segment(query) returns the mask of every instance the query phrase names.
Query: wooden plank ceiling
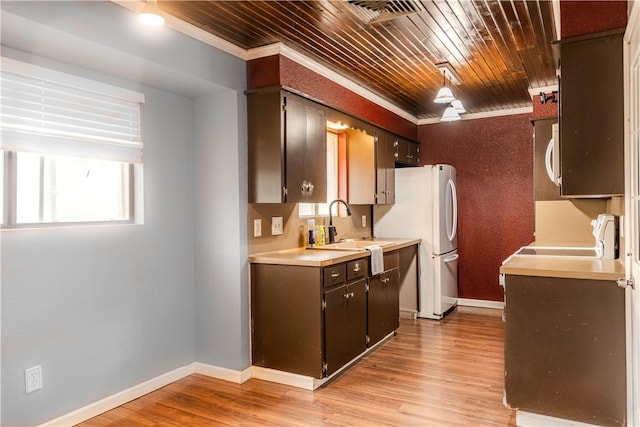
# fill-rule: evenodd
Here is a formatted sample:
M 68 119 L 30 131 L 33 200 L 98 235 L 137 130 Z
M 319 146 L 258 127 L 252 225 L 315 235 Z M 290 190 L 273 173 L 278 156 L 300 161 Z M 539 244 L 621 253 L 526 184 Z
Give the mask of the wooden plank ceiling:
M 255 48 L 279 42 L 313 59 L 369 89 L 419 119 L 441 116 L 445 106 L 432 102 L 443 81 L 443 74 L 435 65 L 448 61 L 461 82 L 452 86 L 456 97 L 461 100 L 469 113 L 485 112 L 532 106 L 528 89 L 556 85 L 555 71 L 551 43 L 554 38 L 551 2 L 547 0 L 435 0 L 431 1 L 405 0 L 328 0 L 306 1 L 295 0 L 171 1 L 160 0 L 159 5 L 163 11 L 245 49 Z

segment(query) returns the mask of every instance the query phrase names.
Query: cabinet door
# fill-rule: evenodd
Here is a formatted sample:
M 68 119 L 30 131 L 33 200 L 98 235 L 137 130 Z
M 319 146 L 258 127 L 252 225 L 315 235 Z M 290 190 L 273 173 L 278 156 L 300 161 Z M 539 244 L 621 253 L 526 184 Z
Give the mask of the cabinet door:
M 366 350 L 366 323 L 367 319 L 366 310 L 366 280 L 362 279 L 327 291 L 324 296 L 326 305 L 325 312 L 325 352 L 327 375 L 330 375 Z
M 418 144 L 409 141 L 401 138 L 396 138 L 396 142 L 394 143 L 395 149 L 395 161 L 397 165 L 404 166 L 417 166 L 419 162 L 419 148 Z
M 279 370 L 322 379 L 323 374 L 322 365 L 323 359 L 322 348 L 322 295 L 321 269 L 313 267 L 255 264 L 251 264 L 251 319 L 252 365 Z
M 561 191 L 563 196 L 576 197 L 591 197 L 624 194 L 624 181 L 623 60 L 622 33 L 583 40 L 560 43 L 561 67 L 560 90 L 560 103 Z
M 371 205 L 375 204 L 376 192 L 376 171 L 375 166 L 376 148 L 375 137 L 367 133 L 353 130 L 348 130 L 347 135 L 347 171 L 348 193 L 348 202 L 351 204 L 367 204 Z
M 505 282 L 505 393 L 507 405 L 521 410 L 599 425 L 625 425 L 626 415 L 625 326 L 625 291 L 612 281 L 520 276 L 507 275 Z
M 285 202 L 327 202 L 327 186 L 326 116 L 323 108 L 311 102 L 291 94 L 286 94 L 283 99 L 286 106 L 285 121 L 285 146 L 286 154 L 285 159 L 286 169 L 285 178 L 286 191 Z
M 552 137 L 552 125 L 558 121 L 554 117 L 547 119 L 542 119 L 534 121 L 534 188 L 536 201 L 553 200 L 561 200 L 559 187 L 554 184 L 548 176 L 546 162 L 547 150 Z
M 377 276 L 371 277 L 369 281 L 368 304 L 368 327 L 369 345 L 372 346 L 399 327 L 399 268 L 393 268 Z
M 376 204 L 393 204 L 395 201 L 395 148 L 394 144 L 396 140 L 391 134 L 379 131 L 376 142 Z
M 285 185 L 284 152 L 284 140 L 283 136 L 284 118 L 282 111 L 282 100 L 280 91 L 252 93 L 247 96 L 248 130 L 248 199 L 249 203 L 280 203 L 284 201 L 283 189 Z

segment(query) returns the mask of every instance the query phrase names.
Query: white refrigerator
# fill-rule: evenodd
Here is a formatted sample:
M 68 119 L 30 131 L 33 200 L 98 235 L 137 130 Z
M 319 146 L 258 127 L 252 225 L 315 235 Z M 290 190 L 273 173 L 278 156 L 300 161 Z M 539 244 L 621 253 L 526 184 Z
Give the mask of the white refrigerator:
M 440 319 L 457 305 L 458 293 L 457 209 L 456 172 L 454 166 L 438 164 L 421 167 L 399 168 L 395 170 L 395 205 L 374 205 L 374 224 L 373 233 L 375 237 L 394 238 L 420 238 L 418 271 L 417 316 L 423 318 Z

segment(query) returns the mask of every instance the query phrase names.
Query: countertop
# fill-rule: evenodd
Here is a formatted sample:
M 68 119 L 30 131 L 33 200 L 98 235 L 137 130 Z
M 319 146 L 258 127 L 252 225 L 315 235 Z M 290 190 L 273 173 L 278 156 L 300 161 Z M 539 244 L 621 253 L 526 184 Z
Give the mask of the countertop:
M 624 263 L 619 259 L 615 260 L 589 259 L 579 259 L 568 257 L 557 257 L 513 255 L 506 259 L 500 269 L 501 274 L 534 276 L 568 278 L 599 280 L 616 280 L 625 275 Z
M 368 256 L 368 252 L 366 249 L 342 250 L 336 250 L 297 248 L 285 250 L 253 254 L 248 257 L 248 262 L 256 264 L 267 264 L 290 265 L 318 267 L 322 267 L 349 261 Z M 393 238 L 377 238 L 365 241 L 372 245 L 392 242 L 391 244 L 387 244 L 382 247 L 384 252 L 388 252 L 419 244 L 421 239 Z

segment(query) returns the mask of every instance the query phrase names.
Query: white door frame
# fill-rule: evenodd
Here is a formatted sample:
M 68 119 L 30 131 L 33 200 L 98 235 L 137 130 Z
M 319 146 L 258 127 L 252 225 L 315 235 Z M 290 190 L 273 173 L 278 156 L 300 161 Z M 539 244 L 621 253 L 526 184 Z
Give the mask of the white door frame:
M 625 119 L 625 178 L 626 182 L 624 231 L 625 247 L 625 271 L 627 278 L 635 278 L 635 282 L 640 282 L 640 122 L 640 6 L 630 1 L 629 19 L 624 39 L 624 75 L 625 97 L 624 101 Z M 630 287 L 626 288 L 627 342 L 627 424 L 631 426 L 640 426 L 640 291 L 637 284 L 635 290 Z

